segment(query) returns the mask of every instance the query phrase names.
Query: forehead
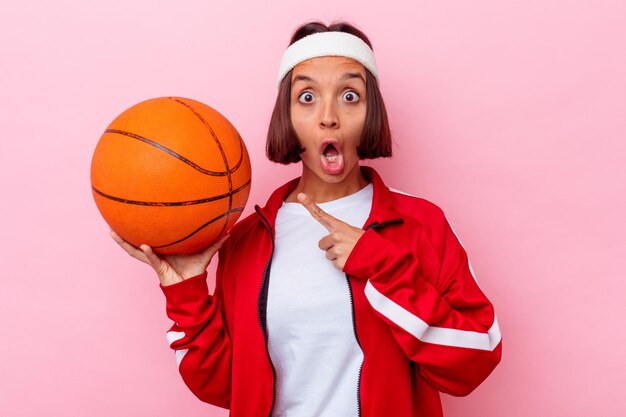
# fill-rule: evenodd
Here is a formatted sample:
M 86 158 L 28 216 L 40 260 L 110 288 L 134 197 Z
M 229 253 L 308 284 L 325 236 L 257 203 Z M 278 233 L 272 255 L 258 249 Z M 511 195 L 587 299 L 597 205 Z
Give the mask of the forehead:
M 351 58 L 335 56 L 328 56 L 309 59 L 300 63 L 293 68 L 292 75 L 292 80 L 299 75 L 305 75 L 314 79 L 319 78 L 324 78 L 328 77 L 333 78 L 337 78 L 348 72 L 356 73 L 360 73 L 365 80 L 365 70 L 363 65 L 359 62 Z

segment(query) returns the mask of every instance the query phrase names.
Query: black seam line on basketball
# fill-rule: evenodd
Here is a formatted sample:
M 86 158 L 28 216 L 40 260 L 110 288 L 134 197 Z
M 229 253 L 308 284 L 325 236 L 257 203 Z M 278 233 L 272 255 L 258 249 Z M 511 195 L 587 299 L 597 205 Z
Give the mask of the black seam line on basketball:
M 175 101 L 184 106 L 192 112 L 196 117 L 200 119 L 203 124 L 207 127 L 213 138 L 219 150 L 224 162 L 225 169 L 228 174 L 227 176 L 229 185 L 229 194 L 228 209 L 225 222 L 219 234 L 220 235 L 223 233 L 227 226 L 230 219 L 230 211 L 232 208 L 232 179 L 230 169 L 226 155 L 224 150 L 217 136 L 208 122 L 190 105 L 176 98 Z
M 228 160 L 219 139 L 210 125 L 192 106 L 179 99 L 175 99 L 175 101 L 184 106 L 194 114 L 208 129 L 215 142 L 218 147 L 224 163 L 226 172 L 230 178 L 230 171 L 229 167 Z
M 186 164 L 200 172 L 207 175 L 214 176 L 226 176 L 230 174 L 227 172 L 211 171 L 201 167 L 183 156 L 168 148 L 145 137 L 129 132 L 116 129 L 106 129 L 104 133 L 111 133 L 123 135 L 138 140 L 154 147 L 178 159 L 182 162 Z
M 105 198 L 122 203 L 126 204 L 146 206 L 184 206 L 201 204 L 222 199 L 228 197 L 229 193 L 202 199 L 185 201 L 175 202 L 156 202 L 144 201 L 130 200 L 121 198 L 106 194 L 92 186 L 92 190 L 99 195 Z M 231 193 L 235 194 L 246 188 L 250 184 L 251 180 L 249 180 Z
M 230 216 L 230 213 L 237 212 L 242 212 L 245 207 L 236 207 L 210 220 L 188 235 L 176 241 L 167 244 L 156 246 L 151 246 L 154 248 L 162 248 L 174 245 L 183 241 L 189 238 L 197 233 L 204 228 L 218 220 L 226 216 Z
M 237 134 L 240 146 L 240 156 L 238 161 L 235 165 L 235 166 L 228 172 L 233 173 L 239 169 L 242 163 L 243 159 L 243 141 L 240 135 L 238 134 Z
M 228 167 L 227 160 L 217 136 L 211 127 L 205 119 L 189 104 L 179 99 L 173 99 L 177 102 L 185 107 L 189 110 L 208 128 L 210 132 L 217 144 L 222 154 L 226 167 Z M 240 149 L 240 155 L 238 160 L 234 167 L 227 172 L 233 174 L 240 168 L 243 160 L 243 140 L 237 131 L 237 136 L 239 141 Z M 172 97 L 169 98 L 172 99 Z

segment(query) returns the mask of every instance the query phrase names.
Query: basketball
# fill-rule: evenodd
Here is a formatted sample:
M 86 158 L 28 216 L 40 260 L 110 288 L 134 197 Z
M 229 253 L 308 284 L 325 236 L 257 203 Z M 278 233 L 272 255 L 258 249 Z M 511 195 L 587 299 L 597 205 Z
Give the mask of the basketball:
M 106 128 L 95 149 L 91 166 L 91 183 L 93 196 L 99 211 L 111 228 L 125 240 L 135 246 L 147 244 L 158 254 L 191 254 L 203 249 L 221 237 L 237 220 L 244 208 L 249 194 L 251 181 L 251 167 L 245 144 L 234 126 L 222 115 L 207 105 L 191 99 L 176 97 L 164 97 L 144 101 L 123 112 Z

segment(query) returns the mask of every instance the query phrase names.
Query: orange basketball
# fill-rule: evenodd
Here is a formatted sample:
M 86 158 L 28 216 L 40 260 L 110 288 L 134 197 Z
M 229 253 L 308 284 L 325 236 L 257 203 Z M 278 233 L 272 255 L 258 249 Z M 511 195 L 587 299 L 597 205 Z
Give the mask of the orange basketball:
M 120 236 L 133 245 L 148 244 L 159 254 L 188 254 L 196 252 L 212 243 L 234 224 L 245 207 L 251 185 L 251 167 L 246 147 L 234 126 L 217 111 L 198 101 L 177 97 L 164 97 L 144 101 L 126 110 L 111 123 L 100 138 L 93 156 L 91 168 L 91 184 L 96 205 L 106 221 Z

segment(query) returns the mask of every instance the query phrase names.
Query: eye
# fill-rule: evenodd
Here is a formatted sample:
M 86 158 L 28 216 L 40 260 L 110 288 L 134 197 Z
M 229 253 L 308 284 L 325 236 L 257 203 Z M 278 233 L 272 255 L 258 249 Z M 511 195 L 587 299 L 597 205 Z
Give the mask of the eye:
M 304 91 L 299 95 L 298 100 L 302 103 L 311 103 L 314 99 L 314 97 L 312 93 L 308 91 Z
M 355 102 L 359 101 L 359 94 L 354 91 L 350 90 L 345 92 L 342 97 L 343 99 L 344 100 L 348 102 Z

